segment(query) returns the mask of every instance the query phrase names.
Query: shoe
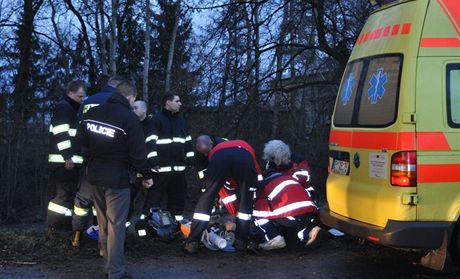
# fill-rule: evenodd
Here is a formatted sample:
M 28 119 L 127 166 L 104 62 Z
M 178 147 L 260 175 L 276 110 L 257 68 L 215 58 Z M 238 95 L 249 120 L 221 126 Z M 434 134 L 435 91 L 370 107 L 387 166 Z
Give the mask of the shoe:
M 246 241 L 239 239 L 235 239 L 233 245 L 234 246 L 236 250 L 241 251 L 245 251 L 247 248 L 247 241 Z
M 284 237 L 280 235 L 277 235 L 277 236 L 270 240 L 266 242 L 259 244 L 259 248 L 263 249 L 264 250 L 269 250 L 280 249 L 286 247 L 286 243 Z
M 196 254 L 198 252 L 199 246 L 199 242 L 198 242 L 192 241 L 194 242 L 187 242 L 184 247 L 183 249 L 190 254 Z
M 314 226 L 309 232 L 308 235 L 308 239 L 304 247 L 315 248 L 323 241 L 326 236 L 327 233 L 318 226 Z
M 78 248 L 80 245 L 81 234 L 82 232 L 78 230 L 76 230 L 72 232 L 71 239 L 71 245 L 76 248 Z

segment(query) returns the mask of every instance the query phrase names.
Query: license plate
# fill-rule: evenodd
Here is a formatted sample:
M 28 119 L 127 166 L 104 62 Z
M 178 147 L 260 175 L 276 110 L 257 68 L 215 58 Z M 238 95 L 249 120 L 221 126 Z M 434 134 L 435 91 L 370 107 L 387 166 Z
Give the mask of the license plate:
M 344 175 L 348 175 L 349 169 L 349 163 L 348 161 L 334 160 L 333 163 L 332 168 L 332 172 Z

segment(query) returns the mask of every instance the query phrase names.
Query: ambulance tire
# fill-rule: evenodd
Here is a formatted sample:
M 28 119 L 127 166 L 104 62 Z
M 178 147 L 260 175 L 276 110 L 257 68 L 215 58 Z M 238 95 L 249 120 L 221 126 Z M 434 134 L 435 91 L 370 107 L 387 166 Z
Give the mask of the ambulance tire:
M 458 268 L 460 268 L 460 219 L 455 226 L 455 227 L 452 232 L 452 236 L 451 241 L 449 247 L 449 252 L 452 259 Z

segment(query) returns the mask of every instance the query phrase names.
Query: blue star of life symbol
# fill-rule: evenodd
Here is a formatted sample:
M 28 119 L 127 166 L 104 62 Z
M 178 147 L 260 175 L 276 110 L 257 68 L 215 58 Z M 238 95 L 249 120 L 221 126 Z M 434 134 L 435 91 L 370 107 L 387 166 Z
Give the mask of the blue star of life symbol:
M 343 106 L 346 106 L 348 103 L 352 95 L 352 90 L 354 85 L 355 79 L 353 73 L 350 73 L 348 77 L 345 81 L 343 86 L 343 90 L 341 96 L 341 101 Z
M 371 104 L 377 104 L 378 100 L 383 98 L 383 97 L 385 93 L 385 89 L 384 85 L 388 82 L 388 74 L 383 72 L 383 68 L 379 68 L 376 73 L 373 74 L 370 80 L 370 87 L 368 90 L 368 99 L 370 100 Z

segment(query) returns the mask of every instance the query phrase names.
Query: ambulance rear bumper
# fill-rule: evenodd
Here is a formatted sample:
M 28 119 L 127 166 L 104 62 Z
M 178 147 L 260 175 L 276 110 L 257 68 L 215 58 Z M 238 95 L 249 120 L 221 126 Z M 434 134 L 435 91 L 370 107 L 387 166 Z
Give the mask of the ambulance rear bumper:
M 440 247 L 446 232 L 449 236 L 456 222 L 438 221 L 401 221 L 389 220 L 384 228 L 371 225 L 339 215 L 329 210 L 328 205 L 320 210 L 320 216 L 321 222 L 325 225 L 339 230 L 347 234 L 376 243 L 386 246 L 397 248 L 428 249 L 436 249 Z

